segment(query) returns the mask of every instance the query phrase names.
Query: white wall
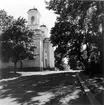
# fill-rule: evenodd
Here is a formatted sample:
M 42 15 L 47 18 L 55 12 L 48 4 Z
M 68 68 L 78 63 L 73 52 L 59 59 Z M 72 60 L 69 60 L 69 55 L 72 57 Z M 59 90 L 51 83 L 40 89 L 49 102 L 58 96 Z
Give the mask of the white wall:
M 53 48 L 51 43 L 50 42 L 49 50 L 49 54 L 50 66 L 52 68 L 54 68 L 55 64 L 54 63 L 54 48 Z

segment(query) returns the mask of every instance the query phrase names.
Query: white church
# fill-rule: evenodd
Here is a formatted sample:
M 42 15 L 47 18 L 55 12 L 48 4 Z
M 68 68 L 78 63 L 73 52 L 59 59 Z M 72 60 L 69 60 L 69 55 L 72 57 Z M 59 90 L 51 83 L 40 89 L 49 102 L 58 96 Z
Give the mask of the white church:
M 28 18 L 28 27 L 34 31 L 34 40 L 33 44 L 37 47 L 35 51 L 35 53 L 38 55 L 34 58 L 36 59 L 30 60 L 31 59 L 26 59 L 22 61 L 22 67 L 25 68 L 36 68 L 41 71 L 41 70 L 49 68 L 54 68 L 54 48 L 53 48 L 51 43 L 50 42 L 48 35 L 48 27 L 47 29 L 46 25 L 40 25 L 40 19 L 41 15 L 39 11 L 37 10 L 39 9 L 34 8 L 27 11 L 29 12 L 27 12 Z M 17 64 L 18 69 L 19 67 L 20 69 L 21 64 L 19 61 Z M 3 67 L 3 65 L 4 65 L 5 68 L 6 66 L 6 64 L 4 64 L 0 65 Z M 8 62 L 7 66 L 10 66 Z

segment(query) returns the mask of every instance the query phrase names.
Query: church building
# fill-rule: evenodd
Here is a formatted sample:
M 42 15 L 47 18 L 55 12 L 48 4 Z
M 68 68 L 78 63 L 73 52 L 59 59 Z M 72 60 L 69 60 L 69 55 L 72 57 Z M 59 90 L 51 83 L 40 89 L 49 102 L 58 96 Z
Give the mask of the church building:
M 48 36 L 48 27 L 47 29 L 46 25 L 40 25 L 40 18 L 41 16 L 39 11 L 35 8 L 28 10 L 27 14 L 28 16 L 28 27 L 34 31 L 34 33 L 33 40 L 34 38 L 33 45 L 35 45 L 37 47 L 34 52 L 35 54 L 36 52 L 36 57 L 35 55 L 34 59 L 28 59 L 30 58 L 23 60 L 22 61 L 22 68 L 36 68 L 36 70 L 43 71 L 41 70 L 48 69 L 54 69 L 54 48 L 52 47 L 52 43 L 50 43 L 50 40 Z M 15 65 L 11 62 L 6 64 L 7 63 L 3 63 L 0 61 L 1 68 L 13 67 Z M 17 68 L 20 68 L 21 67 L 21 63 L 20 60 L 17 64 Z
M 50 43 L 50 41 L 48 37 L 48 27 L 47 29 L 46 25 L 40 25 L 40 18 L 41 16 L 39 11 L 35 8 L 31 9 L 27 12 L 28 16 L 28 27 L 34 31 L 34 38 L 33 36 L 34 41 L 33 44 L 37 47 L 35 51 L 35 53 L 38 55 L 32 60 L 28 60 L 30 59 L 23 60 L 22 64 L 24 69 L 25 66 L 26 67 L 35 67 L 40 70 L 51 68 L 54 68 L 54 48 L 52 47 L 52 43 Z M 20 64 L 19 62 L 18 64 Z

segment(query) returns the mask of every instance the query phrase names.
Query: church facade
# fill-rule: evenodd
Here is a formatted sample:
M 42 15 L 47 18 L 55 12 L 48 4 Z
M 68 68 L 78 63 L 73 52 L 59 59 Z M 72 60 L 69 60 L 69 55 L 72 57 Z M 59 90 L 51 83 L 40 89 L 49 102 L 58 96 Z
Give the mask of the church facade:
M 46 25 L 40 25 L 40 18 L 41 16 L 39 11 L 35 8 L 32 9 L 31 9 L 27 12 L 28 18 L 28 27 L 34 31 L 34 35 L 33 40 L 34 38 L 33 44 L 37 47 L 34 52 L 35 54 L 36 52 L 36 55 L 34 59 L 28 59 L 22 60 L 22 64 L 22 68 L 36 68 L 41 71 L 41 70 L 50 68 L 54 68 L 54 48 L 52 46 L 48 37 L 48 27 L 47 29 Z M 17 65 L 18 69 L 19 68 L 21 67 L 21 62 L 18 62 Z
M 34 38 L 33 36 L 34 41 L 33 44 L 37 47 L 34 53 L 36 53 L 37 54 L 35 58 L 32 60 L 27 59 L 22 62 L 23 67 L 35 67 L 40 70 L 51 68 L 54 68 L 54 48 L 52 46 L 48 37 L 48 27 L 47 29 L 46 25 L 40 25 L 40 18 L 41 16 L 39 11 L 35 8 L 31 9 L 27 12 L 28 16 L 28 27 L 34 31 Z

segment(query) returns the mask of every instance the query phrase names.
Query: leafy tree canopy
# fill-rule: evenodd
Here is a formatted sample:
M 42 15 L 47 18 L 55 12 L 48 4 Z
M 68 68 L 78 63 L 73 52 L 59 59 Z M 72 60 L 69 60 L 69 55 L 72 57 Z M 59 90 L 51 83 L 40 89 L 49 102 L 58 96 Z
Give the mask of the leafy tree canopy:
M 11 24 L 7 26 L 5 30 L 3 30 L 1 37 L 1 47 L 2 45 L 1 52 L 1 59 L 4 61 L 8 61 L 12 60 L 10 61 L 14 62 L 16 68 L 16 63 L 20 60 L 22 60 L 26 58 L 34 58 L 35 54 L 35 48 L 36 48 L 34 44 L 33 43 L 33 38 L 34 32 L 27 27 L 26 24 L 26 20 L 23 18 L 19 17 L 18 19 L 14 19 L 11 23 Z
M 12 24 L 13 18 L 13 16 L 8 16 L 6 11 L 4 10 L 0 10 L 0 30 L 2 31 L 6 29 L 6 27 L 7 27 Z
M 57 19 L 55 25 L 51 30 L 51 41 L 56 48 L 55 52 L 56 62 L 57 62 L 60 57 L 60 61 L 61 60 L 66 57 L 69 58 L 69 64 L 71 65 L 72 60 L 80 62 L 80 64 L 84 65 L 84 68 L 87 68 L 92 61 L 99 63 L 103 62 L 102 61 L 102 59 L 101 59 L 103 55 L 102 52 L 103 40 L 104 38 L 102 34 L 103 33 L 104 23 L 104 2 L 102 1 L 89 1 L 63 0 L 50 0 L 50 2 L 46 2 L 47 6 L 46 8 L 55 12 L 55 14 L 58 14 Z M 61 61 L 55 66 L 59 67 Z M 58 55 L 58 60 L 57 58 Z

